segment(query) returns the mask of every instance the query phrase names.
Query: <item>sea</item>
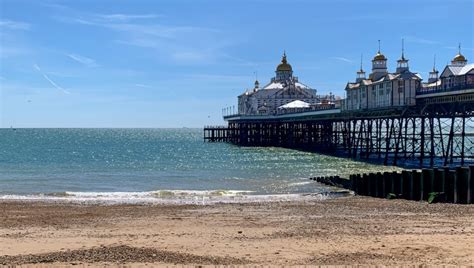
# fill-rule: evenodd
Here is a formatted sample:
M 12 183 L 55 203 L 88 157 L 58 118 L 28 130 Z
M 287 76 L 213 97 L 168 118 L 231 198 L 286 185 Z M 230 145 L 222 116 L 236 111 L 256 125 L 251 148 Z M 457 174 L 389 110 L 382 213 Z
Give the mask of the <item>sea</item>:
M 11 200 L 116 204 L 120 203 L 181 204 L 198 204 L 283 201 L 290 200 L 321 200 L 349 193 L 311 181 L 309 177 L 334 175 L 345 176 L 355 173 L 389 171 L 398 169 L 313 153 L 275 147 L 240 147 L 225 143 L 208 143 L 203 141 L 203 130 L 187 128 L 175 129 L 21 129 L 0 129 L 0 200 Z

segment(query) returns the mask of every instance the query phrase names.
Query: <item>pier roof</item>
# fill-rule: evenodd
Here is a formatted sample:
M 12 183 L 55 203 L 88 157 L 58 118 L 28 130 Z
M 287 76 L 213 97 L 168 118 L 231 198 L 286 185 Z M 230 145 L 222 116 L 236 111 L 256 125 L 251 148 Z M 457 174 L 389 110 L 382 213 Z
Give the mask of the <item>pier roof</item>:
M 470 63 L 472 64 L 467 64 L 463 66 L 459 66 L 451 65 L 446 66 L 442 73 L 441 73 L 440 77 L 446 77 L 452 75 L 456 76 L 460 75 L 464 75 L 474 69 L 474 64 Z

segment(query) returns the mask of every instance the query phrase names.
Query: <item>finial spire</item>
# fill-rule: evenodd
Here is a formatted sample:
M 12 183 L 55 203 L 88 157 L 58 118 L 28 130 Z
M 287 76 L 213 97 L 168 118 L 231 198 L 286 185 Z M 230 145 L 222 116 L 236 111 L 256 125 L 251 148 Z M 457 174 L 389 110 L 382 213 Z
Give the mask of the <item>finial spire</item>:
M 458 54 L 461 54 L 461 43 L 459 43 L 458 46 Z
M 286 54 L 286 50 L 285 49 L 283 55 L 282 59 L 282 63 L 287 63 L 287 61 L 286 56 L 287 58 Z
M 361 73 L 363 70 L 362 66 L 363 62 L 363 55 L 361 52 L 360 63 L 360 69 Z
M 402 38 L 402 59 L 404 59 L 404 38 Z
M 433 70 L 434 71 L 436 71 L 436 53 L 434 56 Z
M 380 38 L 378 41 L 378 53 L 380 53 Z

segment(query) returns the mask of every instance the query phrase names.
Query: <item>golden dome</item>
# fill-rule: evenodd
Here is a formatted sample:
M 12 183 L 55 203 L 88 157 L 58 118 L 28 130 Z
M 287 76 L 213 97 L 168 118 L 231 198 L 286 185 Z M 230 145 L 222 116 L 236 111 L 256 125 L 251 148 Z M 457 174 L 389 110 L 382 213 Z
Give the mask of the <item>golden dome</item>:
M 386 60 L 388 59 L 384 56 L 384 55 L 379 52 L 381 51 L 377 52 L 378 53 L 374 56 L 373 61 Z
M 284 53 L 282 59 L 281 63 L 277 66 L 277 70 L 275 71 L 290 71 L 291 73 L 292 69 L 291 65 L 287 63 L 286 54 L 287 53 Z
M 452 61 L 455 62 L 463 62 L 467 61 L 465 57 L 461 54 L 460 53 L 458 54 L 454 57 Z

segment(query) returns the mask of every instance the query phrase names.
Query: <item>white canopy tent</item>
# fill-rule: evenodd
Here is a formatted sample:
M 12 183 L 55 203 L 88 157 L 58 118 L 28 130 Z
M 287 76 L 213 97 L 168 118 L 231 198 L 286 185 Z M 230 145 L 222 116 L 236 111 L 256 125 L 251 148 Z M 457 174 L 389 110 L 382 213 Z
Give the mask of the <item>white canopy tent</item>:
M 279 107 L 277 108 L 279 109 L 283 109 L 300 108 L 309 108 L 310 106 L 310 104 L 303 101 L 297 100 L 291 102 L 286 104 Z

